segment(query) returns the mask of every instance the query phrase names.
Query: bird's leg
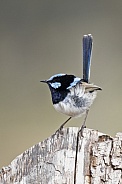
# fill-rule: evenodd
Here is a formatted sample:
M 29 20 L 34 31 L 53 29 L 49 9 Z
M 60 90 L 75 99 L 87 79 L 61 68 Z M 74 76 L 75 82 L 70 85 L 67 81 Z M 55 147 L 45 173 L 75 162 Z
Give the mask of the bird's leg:
M 82 137 L 83 135 L 83 129 L 86 128 L 86 125 L 85 125 L 88 114 L 89 110 L 90 109 L 86 110 L 86 112 L 84 120 L 82 125 L 79 131 L 80 132 L 81 132 Z
M 69 117 L 60 127 L 59 129 L 62 129 L 64 126 L 72 117 Z
M 85 125 L 88 114 L 89 110 L 90 109 L 86 110 L 86 114 L 84 120 L 84 121 L 81 128 L 84 127 L 82 128 L 86 128 L 86 126 Z
M 64 126 L 72 117 L 69 117 L 59 128 L 56 132 L 61 131 Z

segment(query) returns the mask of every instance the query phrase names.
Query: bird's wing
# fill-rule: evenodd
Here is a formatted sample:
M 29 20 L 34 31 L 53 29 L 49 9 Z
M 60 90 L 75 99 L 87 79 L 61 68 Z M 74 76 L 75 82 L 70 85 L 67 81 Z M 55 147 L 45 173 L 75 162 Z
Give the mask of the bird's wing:
M 84 86 L 85 90 L 85 93 L 90 92 L 97 90 L 102 90 L 99 86 L 92 84 L 84 82 L 83 81 L 81 85 Z

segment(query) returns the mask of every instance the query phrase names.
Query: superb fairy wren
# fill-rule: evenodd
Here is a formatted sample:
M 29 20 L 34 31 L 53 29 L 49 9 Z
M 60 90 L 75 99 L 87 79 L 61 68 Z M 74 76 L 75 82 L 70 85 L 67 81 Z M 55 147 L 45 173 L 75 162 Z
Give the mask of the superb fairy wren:
M 85 123 L 89 109 L 93 102 L 96 96 L 97 92 L 97 90 L 101 90 L 101 88 L 91 83 L 89 83 L 90 75 L 90 71 L 91 59 L 92 49 L 93 39 L 91 34 L 89 34 L 83 36 L 83 79 L 80 78 L 73 75 L 65 74 L 57 74 L 49 78 L 48 80 L 40 81 L 41 82 L 47 83 L 51 92 L 53 106 L 57 111 L 67 115 L 69 116 L 68 120 L 63 123 L 60 128 L 60 129 L 73 117 L 78 117 L 82 115 L 82 114 L 86 114 L 82 127 L 85 127 Z

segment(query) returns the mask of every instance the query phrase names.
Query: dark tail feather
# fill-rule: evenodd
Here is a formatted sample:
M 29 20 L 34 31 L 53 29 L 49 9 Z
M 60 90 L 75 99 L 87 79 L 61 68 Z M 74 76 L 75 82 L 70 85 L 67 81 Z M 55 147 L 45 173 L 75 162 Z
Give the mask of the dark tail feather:
M 89 82 L 90 76 L 90 69 L 91 61 L 92 47 L 93 39 L 91 34 L 87 34 L 89 35 L 84 35 L 83 38 L 83 79 L 85 82 Z

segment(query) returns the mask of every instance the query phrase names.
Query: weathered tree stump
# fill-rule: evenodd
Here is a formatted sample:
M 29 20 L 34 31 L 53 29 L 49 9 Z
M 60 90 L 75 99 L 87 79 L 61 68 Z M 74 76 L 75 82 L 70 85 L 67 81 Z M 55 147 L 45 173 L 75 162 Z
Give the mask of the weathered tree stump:
M 116 137 L 114 138 L 94 130 L 84 129 L 83 133 L 83 137 L 78 132 L 78 128 L 73 128 L 69 127 L 71 128 L 64 129 L 59 133 L 55 134 L 43 141 L 35 145 L 14 159 L 8 167 L 3 167 L 0 172 L 0 184 L 104 184 L 122 184 L 122 133 L 117 133 Z

